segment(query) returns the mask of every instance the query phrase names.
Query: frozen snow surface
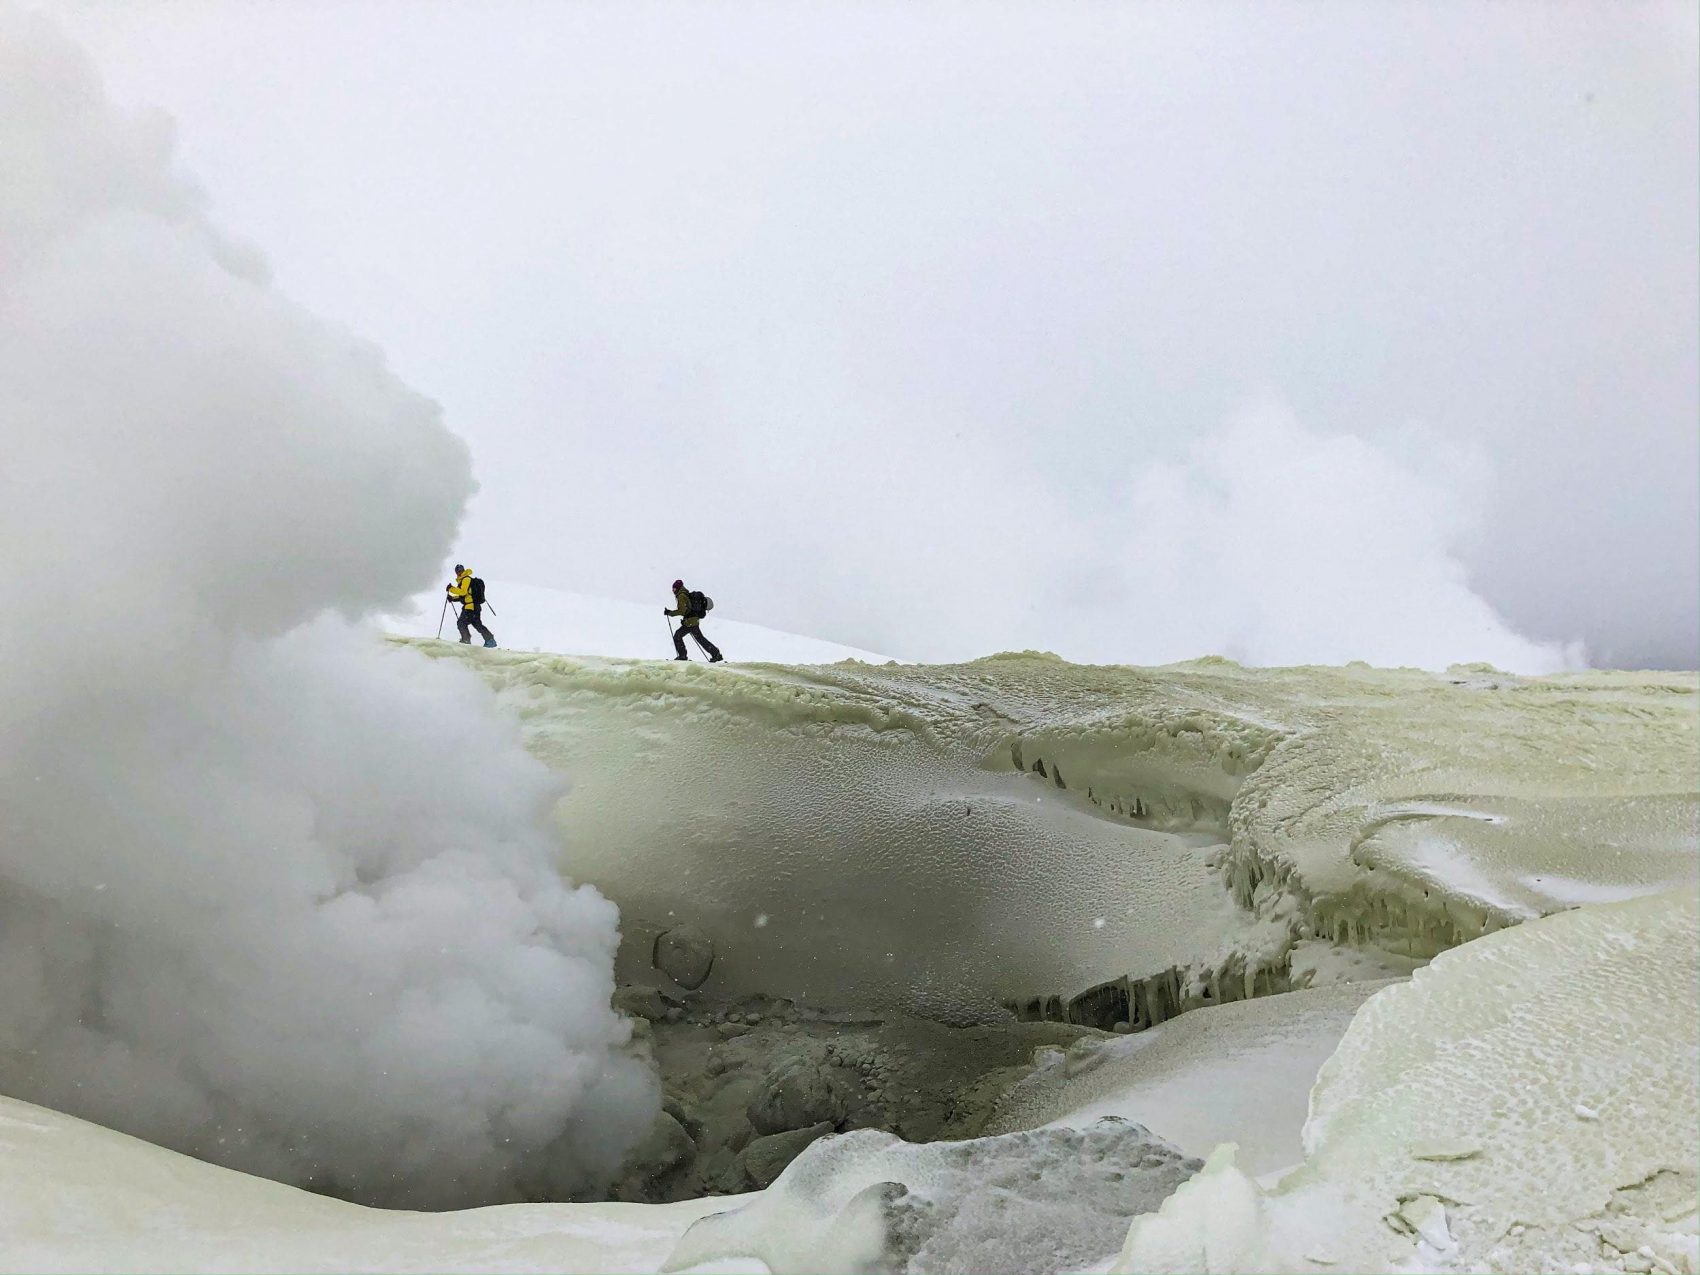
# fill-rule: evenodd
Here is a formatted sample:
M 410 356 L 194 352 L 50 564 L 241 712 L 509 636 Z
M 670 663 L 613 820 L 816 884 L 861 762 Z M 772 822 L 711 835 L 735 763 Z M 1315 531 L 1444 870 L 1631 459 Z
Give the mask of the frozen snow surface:
M 1697 1128 L 1700 1124 L 1700 1016 L 1696 1015 L 1700 896 L 1687 889 L 1622 903 L 1592 905 L 1496 934 L 1442 955 L 1406 983 L 1385 989 L 1368 1002 L 1317 1079 L 1305 1134 L 1307 1160 L 1270 1190 L 1259 1190 L 1223 1152 L 1151 1217 L 1134 1222 L 1116 1271 L 1657 1270 L 1696 1269 Z
M 1175 1145 L 1202 1157 L 1223 1141 L 1239 1143 L 1239 1166 L 1255 1175 L 1293 1166 L 1303 1158 L 1302 1131 L 1308 1112 L 1308 1093 L 1320 1067 L 1337 1046 L 1362 1003 L 1387 984 L 1386 980 L 1331 985 L 1196 1010 L 1127 1038 L 1084 1039 L 1068 1050 L 1051 1050 L 1032 1074 L 1003 1094 L 987 1132 L 1047 1126 L 1081 1128 L 1109 1115 L 1129 1119 L 1158 1130 Z

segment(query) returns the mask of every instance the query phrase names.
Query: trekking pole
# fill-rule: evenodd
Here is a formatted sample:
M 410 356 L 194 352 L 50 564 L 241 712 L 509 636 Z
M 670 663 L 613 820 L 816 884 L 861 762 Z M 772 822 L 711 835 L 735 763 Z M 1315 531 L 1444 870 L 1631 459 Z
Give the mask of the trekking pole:
M 669 619 L 664 614 L 664 623 L 669 635 L 669 641 L 671 644 L 674 640 L 674 629 Z
M 440 617 L 439 627 L 437 633 L 437 639 L 441 640 L 443 627 L 446 622 L 446 617 L 450 599 L 445 597 L 442 613 Z

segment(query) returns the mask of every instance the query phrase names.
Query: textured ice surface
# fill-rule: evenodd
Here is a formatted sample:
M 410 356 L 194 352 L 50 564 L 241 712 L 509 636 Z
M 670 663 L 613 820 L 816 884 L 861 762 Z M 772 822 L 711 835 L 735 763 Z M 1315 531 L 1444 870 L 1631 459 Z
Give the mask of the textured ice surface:
M 1406 983 L 1384 989 L 1367 1003 L 1318 1077 L 1305 1132 L 1306 1162 L 1263 1194 L 1224 1157 L 1166 1204 L 1160 1216 L 1134 1223 L 1117 1270 L 1395 1270 L 1411 1266 L 1479 1270 L 1694 1270 L 1696 1189 L 1700 1182 L 1700 974 L 1700 894 L 1684 889 L 1628 902 L 1588 906 L 1499 933 L 1444 954 Z
M 1004 1094 L 987 1129 L 989 1133 L 1047 1125 L 1080 1128 L 1111 1115 L 1148 1126 L 1188 1153 L 1203 1157 L 1224 1141 L 1240 1144 L 1239 1165 L 1254 1175 L 1294 1165 L 1303 1158 L 1301 1134 L 1308 1113 L 1307 1095 L 1320 1067 L 1336 1047 L 1359 1007 L 1387 981 L 1329 986 L 1201 1009 L 1132 1036 L 1108 1040 L 1086 1038 L 1066 1051 L 1055 1049 L 1036 1071 Z
M 1585 901 L 1633 896 L 1696 880 L 1700 778 L 1700 687 L 1694 674 L 1591 673 L 1534 680 L 1467 668 L 1445 674 L 1368 668 L 1251 670 L 1217 659 L 1153 669 L 1075 666 L 1046 655 L 1005 655 L 960 666 L 707 667 L 476 651 L 425 643 L 424 650 L 473 663 L 522 724 L 528 746 L 575 783 L 558 810 L 572 874 L 594 882 L 623 906 L 628 975 L 660 929 L 688 920 L 712 936 L 718 956 L 709 990 L 761 991 L 824 1003 L 898 1002 L 940 1013 L 1075 994 L 1105 980 L 1130 980 L 1116 996 L 1149 998 L 1152 1017 L 1304 983 L 1315 953 L 1296 971 L 1293 949 L 1320 937 L 1424 958 L 1484 932 Z
M 662 1269 L 677 1270 L 726 1258 L 757 1257 L 776 1275 L 820 1271 L 952 1275 L 996 1271 L 1019 1275 L 1077 1269 L 1106 1260 L 1119 1247 L 1130 1217 L 1152 1210 L 1199 1166 L 1138 1125 L 1107 1119 L 1085 1130 L 1049 1129 L 955 1143 L 908 1144 L 890 1134 L 864 1130 L 814 1143 L 768 1190 L 737 1209 L 702 1219 L 686 1233 Z

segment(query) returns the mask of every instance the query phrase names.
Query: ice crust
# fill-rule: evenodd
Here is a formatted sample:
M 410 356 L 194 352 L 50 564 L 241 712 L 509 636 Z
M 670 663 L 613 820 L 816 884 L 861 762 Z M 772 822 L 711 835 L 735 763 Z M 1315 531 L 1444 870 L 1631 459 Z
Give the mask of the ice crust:
M 1154 1217 L 1133 1224 L 1116 1271 L 1353 1270 L 1696 1270 L 1696 1191 L 1700 1184 L 1700 972 L 1700 892 L 1684 889 L 1626 902 L 1587 906 L 1494 934 L 1442 955 L 1408 981 L 1382 990 L 1364 1006 L 1316 1081 L 1305 1135 L 1306 1161 L 1264 1192 L 1221 1152 Z
M 777 1275 L 830 1271 L 856 1275 L 964 1275 L 993 1270 L 1019 1275 L 1077 1269 L 1102 1262 L 1116 1252 L 1131 1217 L 1152 1210 L 1200 1166 L 1140 1126 L 1106 1119 L 1085 1130 L 1049 1129 L 961 1142 L 913 1145 L 885 1132 L 859 1131 L 817 1142 L 792 1163 L 769 1190 L 737 1209 L 703 1218 L 687 1231 L 661 1269 L 674 1271 L 731 1258 L 756 1257 Z
M 1108 1027 L 1119 1013 L 1138 1029 L 1192 1008 L 1303 986 L 1317 975 L 1306 945 L 1343 944 L 1380 954 L 1359 977 L 1391 974 L 1486 932 L 1585 902 L 1642 895 L 1700 879 L 1700 681 L 1693 673 L 1593 673 L 1526 679 L 1487 670 L 1247 669 L 1217 658 L 1154 669 L 1079 666 L 1031 652 L 955 666 L 699 666 L 476 651 L 425 641 L 422 650 L 473 664 L 520 722 L 529 748 L 575 783 L 558 808 L 569 870 L 620 902 L 626 934 L 623 977 L 641 969 L 656 933 L 684 921 L 702 927 L 719 953 L 709 990 L 766 992 L 818 1003 L 900 1004 L 937 1015 L 982 1015 L 999 1006 Z
M 1116 1115 L 1149 1126 L 1188 1153 L 1204 1157 L 1223 1141 L 1240 1144 L 1239 1165 L 1254 1176 L 1296 1165 L 1303 1157 L 1302 1130 L 1308 1114 L 1307 1095 L 1320 1066 L 1336 1048 L 1362 1003 L 1389 983 L 1387 979 L 1314 988 L 1233 1004 L 1202 1008 L 1135 1035 L 1107 1040 L 1088 1037 L 1066 1050 L 1047 1050 L 1033 1073 L 1003 1094 L 985 1128 L 988 1134 L 1041 1126 L 1084 1127 L 1105 1116 Z

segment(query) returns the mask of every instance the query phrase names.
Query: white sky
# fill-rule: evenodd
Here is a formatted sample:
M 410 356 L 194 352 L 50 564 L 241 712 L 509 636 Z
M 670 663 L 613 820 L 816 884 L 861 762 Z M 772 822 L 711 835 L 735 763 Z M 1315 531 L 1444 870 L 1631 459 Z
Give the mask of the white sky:
M 1442 580 L 1455 549 L 1474 589 L 1516 629 L 1540 641 L 1584 640 L 1595 663 L 1695 665 L 1700 557 L 1700 277 L 1695 5 L 1431 4 L 605 4 L 131 0 L 47 5 L 94 56 L 119 101 L 165 107 L 218 223 L 261 246 L 286 291 L 377 344 L 471 444 L 482 486 L 464 530 L 461 555 L 488 575 L 660 603 L 676 574 L 707 586 L 727 615 L 911 657 L 966 656 L 1018 644 L 1132 661 L 1206 652 L 1351 658 L 1313 563 L 1318 538 L 1366 542 L 1344 573 L 1431 553 L 1412 579 Z M 1386 484 L 1350 517 L 1324 522 L 1331 467 L 1222 500 L 1209 458 L 1247 401 L 1285 405 L 1293 450 L 1328 458 L 1350 434 Z M 1176 519 L 1223 523 L 1208 555 L 1151 562 L 1179 542 L 1151 535 L 1151 474 L 1164 475 Z M 1342 605 L 1368 627 L 1413 624 L 1368 595 Z M 1214 566 L 1253 541 L 1267 560 L 1252 579 Z M 1418 601 L 1440 627 L 1478 624 L 1473 611 Z M 1384 553 L 1373 528 L 1382 507 L 1404 539 Z M 1210 604 L 1208 621 L 1192 616 L 1178 573 Z

